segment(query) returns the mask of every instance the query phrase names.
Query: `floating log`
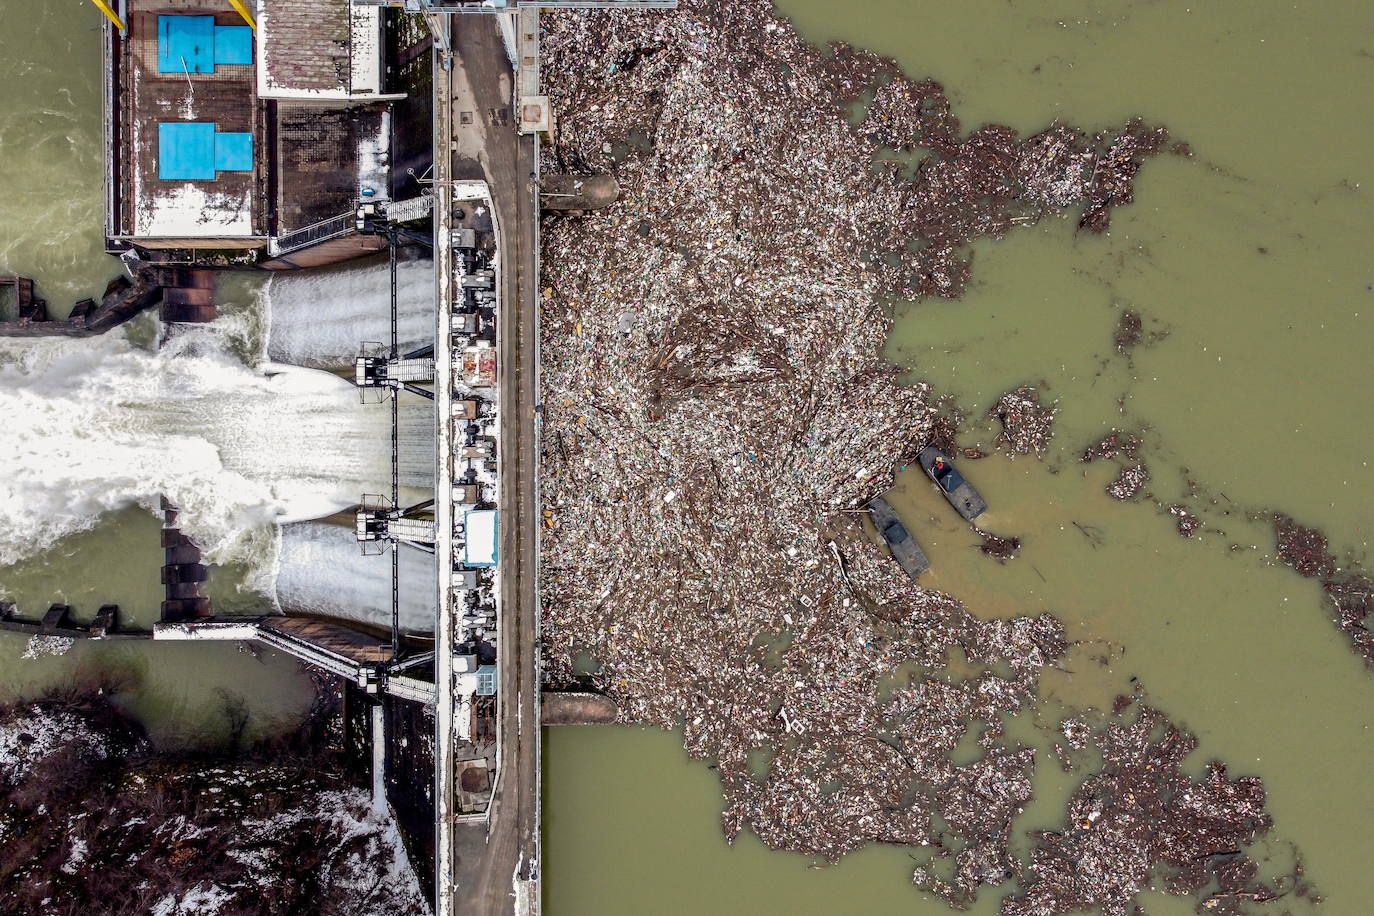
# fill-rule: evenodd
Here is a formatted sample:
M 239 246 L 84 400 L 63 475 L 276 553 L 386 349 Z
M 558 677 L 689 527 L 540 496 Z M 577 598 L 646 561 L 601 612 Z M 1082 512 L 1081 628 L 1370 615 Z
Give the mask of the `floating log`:
M 540 195 L 541 208 L 548 210 L 579 211 L 602 209 L 617 201 L 620 195 L 620 188 L 616 179 L 609 175 L 578 176 L 566 174 L 552 174 L 544 177 L 541 182 Z

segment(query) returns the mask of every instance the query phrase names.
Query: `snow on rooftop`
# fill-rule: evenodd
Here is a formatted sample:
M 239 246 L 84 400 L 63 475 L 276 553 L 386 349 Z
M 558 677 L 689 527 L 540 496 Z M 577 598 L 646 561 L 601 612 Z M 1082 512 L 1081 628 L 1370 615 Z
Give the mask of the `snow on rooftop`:
M 497 510 L 470 510 L 465 513 L 464 533 L 465 531 L 464 562 L 470 566 L 495 566 L 497 561 L 497 548 L 498 514 Z
M 383 112 L 380 131 L 374 134 L 364 134 L 358 138 L 358 188 L 371 188 L 375 195 L 374 199 L 380 200 L 388 197 L 390 163 L 391 111 Z
M 351 92 L 356 95 L 381 93 L 382 72 L 381 9 L 377 6 L 364 6 L 354 3 L 351 10 L 350 27 L 352 45 L 351 74 Z
M 244 238 L 252 236 L 252 206 L 248 194 L 214 189 L 214 181 L 190 181 L 178 183 L 159 181 L 156 188 L 140 188 L 136 197 L 138 201 L 134 234 L 143 237 L 166 238 Z

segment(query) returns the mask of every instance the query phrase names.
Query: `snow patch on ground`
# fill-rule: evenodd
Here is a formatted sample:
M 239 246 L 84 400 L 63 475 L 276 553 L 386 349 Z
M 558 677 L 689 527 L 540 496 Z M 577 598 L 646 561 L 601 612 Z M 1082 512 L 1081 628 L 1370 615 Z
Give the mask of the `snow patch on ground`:
M 93 731 L 81 717 L 69 711 L 49 709 L 35 705 L 0 726 L 0 783 L 11 786 L 21 781 L 30 769 L 66 745 L 74 745 L 84 756 L 94 759 L 105 759 L 110 752 L 105 737 Z
M 152 916 L 212 916 L 221 912 L 222 908 L 234 898 L 232 893 L 216 885 L 203 883 L 195 886 L 182 895 L 170 894 L 160 900 L 152 909 Z
M 67 861 L 60 867 L 63 872 L 70 875 L 75 875 L 81 863 L 86 859 L 88 852 L 88 845 L 84 839 L 74 837 L 71 842 L 69 855 Z
M 299 807 L 268 818 L 246 818 L 242 825 L 247 849 L 232 850 L 230 855 L 245 867 L 245 878 L 254 881 L 267 881 L 280 868 L 246 839 L 253 836 L 274 837 L 309 821 L 327 824 L 337 848 L 352 847 L 350 854 L 340 861 L 324 864 L 321 884 L 355 893 L 360 901 L 373 897 L 379 887 L 389 889 L 386 898 L 398 906 L 397 913 L 428 913 L 429 908 L 406 854 L 398 828 L 388 812 L 374 808 L 368 794 L 357 790 L 335 790 L 321 793 L 312 804 Z

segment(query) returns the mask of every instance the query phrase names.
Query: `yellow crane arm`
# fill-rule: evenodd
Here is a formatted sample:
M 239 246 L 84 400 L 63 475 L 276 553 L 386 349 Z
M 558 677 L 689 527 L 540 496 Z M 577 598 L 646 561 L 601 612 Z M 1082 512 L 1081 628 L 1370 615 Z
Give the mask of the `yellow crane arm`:
M 109 20 L 118 27 L 121 31 L 126 30 L 126 25 L 116 12 L 106 0 L 91 0 Z
M 244 0 L 229 0 L 230 4 L 240 15 L 250 27 L 256 30 L 257 24 L 252 14 Z

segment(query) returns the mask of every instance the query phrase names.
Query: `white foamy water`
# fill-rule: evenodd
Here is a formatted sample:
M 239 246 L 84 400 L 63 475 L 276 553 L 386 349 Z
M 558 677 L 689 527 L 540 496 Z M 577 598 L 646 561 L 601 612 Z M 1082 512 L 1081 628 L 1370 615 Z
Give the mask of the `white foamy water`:
M 324 372 L 270 364 L 253 371 L 228 355 L 208 335 L 191 344 L 156 353 L 136 349 L 121 330 L 97 338 L 0 340 L 0 564 L 10 564 L 52 545 L 61 537 L 92 526 L 103 513 L 135 504 L 154 510 L 164 495 L 182 510 L 182 528 L 202 543 L 213 560 L 239 559 L 246 533 L 258 525 L 316 518 L 355 504 L 363 492 L 386 493 L 390 482 L 389 414 L 385 405 L 363 405 L 350 382 Z M 401 479 L 409 488 L 433 489 L 433 410 L 428 401 L 402 400 Z
M 390 342 L 390 271 L 386 263 L 363 266 L 273 274 L 266 291 L 270 322 L 266 348 L 267 359 L 294 365 L 324 368 L 350 367 L 363 341 Z M 403 353 L 433 342 L 435 330 L 435 286 L 431 260 L 403 261 L 398 264 L 398 339 Z
M 360 621 L 389 629 L 391 621 L 391 556 L 362 556 L 352 529 L 315 521 L 281 526 L 275 582 L 275 597 L 283 611 Z M 405 632 L 428 633 L 435 631 L 435 605 L 436 560 L 434 556 L 402 545 L 400 549 L 400 626 Z

